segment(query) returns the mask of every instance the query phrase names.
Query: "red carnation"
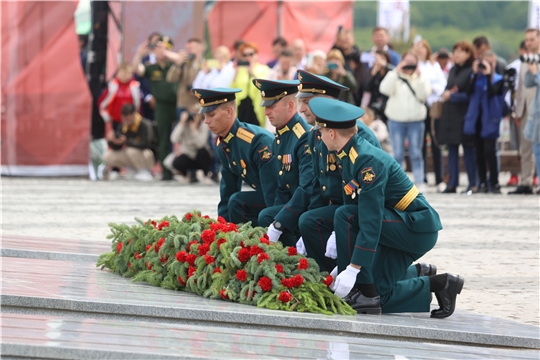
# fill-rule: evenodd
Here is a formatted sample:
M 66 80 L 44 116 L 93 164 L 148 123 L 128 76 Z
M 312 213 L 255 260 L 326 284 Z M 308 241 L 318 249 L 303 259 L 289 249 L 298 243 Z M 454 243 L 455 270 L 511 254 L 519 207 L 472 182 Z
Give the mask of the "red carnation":
M 201 235 L 201 238 L 204 243 L 211 244 L 214 240 L 215 242 L 215 232 L 211 230 L 204 230 Z
M 152 247 L 151 243 L 150 245 L 149 243 L 146 247 L 146 252 L 148 252 Z
M 222 299 L 226 300 L 230 298 L 228 296 L 226 293 L 225 295 L 225 291 L 227 290 L 224 289 L 220 290 L 220 297 L 221 295 Z
M 246 294 L 245 292 L 246 298 L 249 298 L 250 296 L 249 290 L 246 290 Z M 254 290 L 251 294 L 251 298 L 252 297 L 254 297 L 256 293 Z
M 170 256 L 164 257 L 162 256 L 160 259 L 161 263 L 166 263 L 168 261 L 169 257 Z
M 129 263 L 127 264 L 130 269 L 132 270 L 132 266 L 131 263 L 127 262 Z
M 297 249 L 294 247 L 289 247 L 288 250 L 288 255 L 291 256 L 297 255 Z
M 268 254 L 267 254 L 263 252 L 259 254 L 257 260 L 259 264 L 263 261 L 268 260 L 269 260 L 269 258 Z
M 227 242 L 225 241 L 227 240 L 222 238 L 218 240 L 218 250 L 220 250 L 220 246 L 224 243 Z
M 245 247 L 244 244 L 244 243 L 242 240 L 239 245 L 243 248 Z
M 266 233 L 262 236 L 266 239 L 269 240 L 269 238 L 267 234 Z
M 282 292 L 281 292 L 278 298 L 281 302 L 285 303 L 290 301 L 291 300 L 291 296 L 289 292 L 284 291 Z
M 209 244 L 206 243 L 204 244 L 199 245 L 198 250 L 199 256 L 204 256 L 210 249 L 210 248 Z
M 215 262 L 215 258 L 213 256 L 209 255 L 204 255 L 204 257 L 206 264 L 211 264 Z
M 157 225 L 157 223 L 153 220 L 152 219 L 151 223 L 155 228 Z
M 210 224 L 210 230 L 215 232 L 222 231 L 223 231 L 224 225 L 220 223 L 212 223 L 214 224 Z
M 157 227 L 158 230 L 162 230 L 163 227 L 167 227 L 171 224 L 167 221 L 162 221 L 162 223 L 161 221 Z
M 298 268 L 299 270 L 303 270 L 308 269 L 309 264 L 307 259 L 305 258 L 301 258 L 299 263 Z
M 223 218 L 224 217 L 219 216 L 217 218 L 218 223 L 225 224 L 226 224 L 227 221 Z
M 134 256 L 136 259 L 140 259 L 144 256 L 141 256 L 137 251 L 136 253 L 135 251 Z
M 197 240 L 194 240 L 190 242 L 189 244 L 188 242 L 187 249 L 188 252 L 191 251 L 191 247 L 192 245 L 199 244 Z
M 182 250 L 182 251 L 177 252 L 176 257 L 177 261 L 182 263 L 186 261 L 187 254 L 186 251 Z
M 188 278 L 189 278 L 196 272 L 196 268 L 193 266 L 189 266 L 188 271 Z
M 247 262 L 250 258 L 251 257 L 250 252 L 248 248 L 243 248 L 238 251 L 238 259 L 243 263 Z
M 218 267 L 214 269 L 213 273 L 221 273 L 221 269 L 222 268 Z
M 250 248 L 250 256 L 254 256 L 264 252 L 264 250 L 256 245 L 255 245 Z
M 242 270 L 238 270 L 236 274 L 236 277 L 239 281 L 244 282 L 247 278 L 247 272 L 245 270 L 241 269 Z
M 260 242 L 265 244 L 270 245 L 270 241 L 267 239 L 263 237 L 261 237 L 260 240 Z
M 148 270 L 152 270 L 153 268 L 153 264 L 149 264 L 147 261 L 145 264 Z
M 302 285 L 304 281 L 304 278 L 300 275 L 298 274 L 294 276 L 290 279 L 291 281 L 291 285 L 294 287 L 298 287 Z
M 189 221 L 191 220 L 193 215 L 191 213 L 187 213 L 185 216 L 186 220 Z
M 225 232 L 237 232 L 237 225 L 233 223 L 230 223 L 226 225 L 224 229 Z
M 180 284 L 184 286 L 186 285 L 185 281 L 183 280 L 181 276 L 178 276 L 177 279 Z
M 123 245 L 123 244 L 124 243 L 120 242 L 117 244 L 117 252 L 119 255 L 122 249 Z
M 203 218 L 207 219 L 211 218 L 207 215 L 204 215 Z
M 197 259 L 197 255 L 193 254 L 189 254 L 186 256 L 186 260 L 190 265 L 194 265 L 194 264 Z
M 329 288 L 333 281 L 333 279 L 332 275 L 328 275 L 322 282 Z
M 154 248 L 155 252 L 158 252 L 159 250 L 163 245 L 165 241 L 165 239 L 164 238 L 160 238 L 156 244 L 155 242 Z
M 279 273 L 283 273 L 283 266 L 280 264 L 276 264 L 275 267 L 277 272 Z
M 272 289 L 273 285 L 271 279 L 265 276 L 264 276 L 260 278 L 258 282 L 259 286 L 261 287 L 263 291 L 269 291 Z

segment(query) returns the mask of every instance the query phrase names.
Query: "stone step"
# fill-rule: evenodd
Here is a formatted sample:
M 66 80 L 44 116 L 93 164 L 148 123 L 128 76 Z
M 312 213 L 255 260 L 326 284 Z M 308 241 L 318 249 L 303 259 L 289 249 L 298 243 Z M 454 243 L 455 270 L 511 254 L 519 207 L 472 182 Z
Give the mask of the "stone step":
M 157 321 L 245 329 L 272 330 L 329 336 L 337 334 L 348 337 L 374 337 L 385 340 L 394 339 L 405 341 L 439 343 L 453 343 L 477 346 L 496 346 L 535 349 L 540 348 L 539 327 L 457 310 L 453 316 L 443 320 L 431 319 L 428 313 L 387 314 L 380 316 L 330 316 L 276 311 L 217 300 L 204 299 L 193 294 L 162 289 L 145 284 L 134 283 L 109 271 L 96 269 L 94 264 L 86 262 L 64 261 L 2 257 L 2 293 L 1 299 L 2 311 L 13 313 L 44 314 L 94 318 L 108 318 L 120 320 Z
M 9 235 L 2 235 L 1 239 L 2 243 L 1 256 L 8 257 L 30 258 L 39 259 L 82 261 L 96 263 L 100 254 L 111 251 L 111 242 L 108 240 L 100 241 L 92 240 L 74 240 L 46 238 L 13 236 Z

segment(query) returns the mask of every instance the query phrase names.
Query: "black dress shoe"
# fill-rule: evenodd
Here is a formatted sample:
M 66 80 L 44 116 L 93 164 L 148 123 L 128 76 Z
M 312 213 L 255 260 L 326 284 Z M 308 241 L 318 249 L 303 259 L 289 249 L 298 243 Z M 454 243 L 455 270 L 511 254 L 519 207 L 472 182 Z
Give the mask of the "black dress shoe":
M 433 276 L 437 274 L 437 268 L 435 265 L 422 263 L 420 263 L 416 264 L 420 266 L 420 271 L 418 275 L 419 277 L 424 276 Z
M 501 192 L 499 184 L 495 184 L 497 185 L 493 185 L 490 191 L 490 193 L 495 194 L 501 194 Z
M 447 278 L 446 285 L 444 289 L 435 293 L 440 308 L 436 310 L 431 310 L 431 318 L 445 318 L 450 316 L 453 314 L 455 307 L 457 294 L 460 294 L 464 284 L 464 278 L 458 275 L 447 274 Z
M 481 183 L 483 184 L 480 184 L 478 188 L 475 192 L 478 193 L 488 193 L 489 190 L 486 184 L 485 183 Z
M 509 195 L 520 194 L 525 194 L 530 195 L 528 194 L 533 194 L 532 188 L 533 187 L 529 186 L 519 185 L 516 190 L 511 192 L 508 192 Z
M 381 315 L 382 311 L 380 304 L 380 296 L 372 297 L 367 297 L 363 295 L 359 289 L 353 288 L 349 294 L 343 300 L 348 303 L 358 314 L 364 314 Z
M 456 193 L 456 188 L 454 187 L 448 187 L 443 191 L 441 192 L 443 193 Z
M 168 173 L 167 174 L 163 174 L 163 177 L 162 175 L 161 181 L 169 181 L 173 180 L 173 175 Z

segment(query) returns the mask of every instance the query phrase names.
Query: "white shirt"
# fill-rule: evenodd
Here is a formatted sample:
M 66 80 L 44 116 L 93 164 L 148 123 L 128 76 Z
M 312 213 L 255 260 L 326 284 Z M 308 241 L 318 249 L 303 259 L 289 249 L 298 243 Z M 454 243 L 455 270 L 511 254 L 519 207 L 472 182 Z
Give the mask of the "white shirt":
M 446 86 L 447 82 L 446 78 L 438 62 L 425 61 L 427 62 L 418 61 L 418 66 L 420 70 L 421 76 L 429 80 L 432 89 L 432 93 L 428 97 L 426 101 L 429 107 L 430 106 L 437 101 L 444 91 Z

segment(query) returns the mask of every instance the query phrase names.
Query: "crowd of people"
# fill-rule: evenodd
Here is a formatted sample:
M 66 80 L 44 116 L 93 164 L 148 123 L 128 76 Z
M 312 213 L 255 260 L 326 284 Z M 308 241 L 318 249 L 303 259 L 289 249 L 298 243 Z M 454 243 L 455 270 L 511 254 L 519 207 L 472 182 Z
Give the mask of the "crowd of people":
M 272 42 L 273 59 L 264 65 L 259 59 L 259 46 L 253 42 L 237 40 L 232 50 L 223 45 L 215 47 L 211 59 L 204 59 L 206 46 L 203 40 L 191 37 L 178 52 L 169 36 L 154 32 L 139 47 L 131 63 L 122 63 L 115 77 L 107 85 L 99 101 L 100 113 L 106 124 L 105 135 L 110 148 L 104 159 L 108 169 L 106 177 L 112 180 L 123 174 L 145 182 L 158 177 L 165 181 L 174 179 L 176 174 L 191 184 L 200 181 L 219 182 L 220 163 L 216 151 L 216 137 L 197 113 L 201 101 L 191 90 L 197 88 L 235 88 L 243 90 L 235 96 L 237 117 L 242 122 L 273 130 L 264 107 L 260 106 L 263 96 L 252 79 L 295 81 L 300 70 L 325 77 L 349 89 L 340 93 L 339 100 L 364 108 L 367 112 L 361 119 L 376 135 L 381 145 L 398 163 L 412 172 L 415 185 L 422 190 L 427 186 L 427 163 L 429 158 L 438 192 L 455 194 L 459 188 L 460 156 L 462 152 L 468 181 L 462 193 L 500 193 L 498 140 L 501 118 L 510 116 L 520 152 L 521 174 L 513 174 L 508 185 L 518 185 L 516 190 L 509 193 L 531 194 L 538 183 L 535 172 L 533 152 L 538 150 L 523 133 L 529 114 L 536 115 L 533 81 L 525 73 L 536 74 L 518 59 L 508 66 L 505 61 L 494 53 L 487 38 L 483 36 L 467 41 L 456 42 L 451 50 L 443 49 L 434 52 L 428 41 L 417 36 L 410 47 L 401 55 L 393 49 L 386 29 L 376 26 L 372 32 L 372 48 L 362 52 L 355 44 L 352 30 L 341 29 L 332 48 L 328 51 L 317 49 L 308 52 L 302 38 L 289 42 L 280 36 Z M 130 143 L 125 140 L 127 130 L 133 136 L 140 136 L 135 126 L 125 119 L 131 108 L 124 108 L 124 104 L 132 104 L 138 114 L 153 125 L 153 131 L 142 130 L 149 139 L 143 143 L 147 152 L 126 152 L 120 161 L 112 161 L 110 154 L 130 148 Z M 527 29 L 519 54 L 539 53 L 539 38 L 537 29 Z M 515 85 L 509 83 L 508 68 L 517 69 Z M 448 163 L 444 166 L 443 149 L 448 150 Z M 152 162 L 147 156 L 149 152 L 153 155 Z

